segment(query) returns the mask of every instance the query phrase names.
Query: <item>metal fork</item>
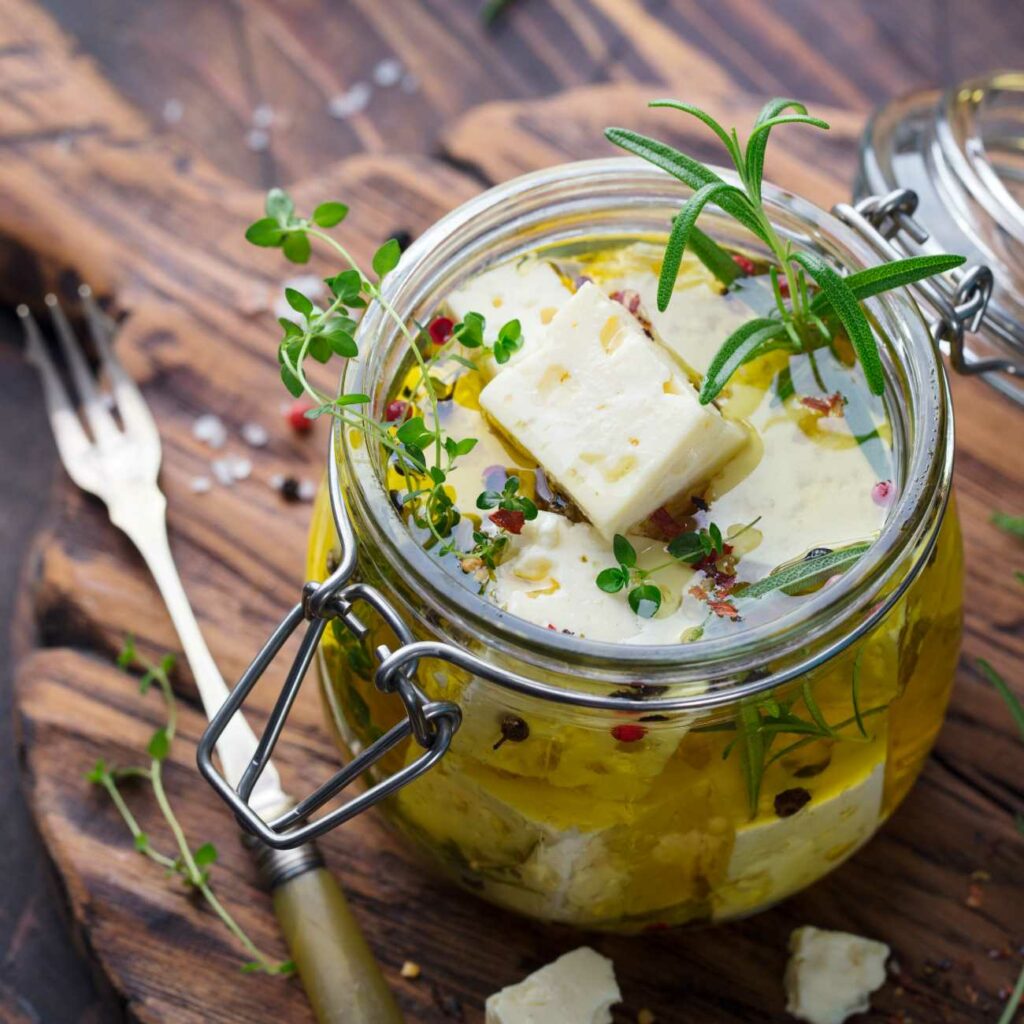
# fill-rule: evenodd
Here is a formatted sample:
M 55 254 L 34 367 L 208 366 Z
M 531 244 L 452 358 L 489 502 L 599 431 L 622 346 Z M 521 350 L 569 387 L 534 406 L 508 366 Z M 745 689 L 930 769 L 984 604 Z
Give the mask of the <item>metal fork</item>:
M 47 349 L 39 325 L 26 304 L 17 307 L 26 338 L 26 355 L 41 374 L 45 403 L 61 460 L 74 483 L 105 502 L 111 521 L 131 539 L 149 567 L 167 607 L 191 669 L 208 719 L 215 715 L 230 693 L 204 640 L 188 600 L 170 550 L 166 525 L 166 499 L 158 484 L 162 442 L 143 395 L 113 353 L 111 342 L 117 327 L 99 307 L 87 285 L 80 286 L 79 295 L 99 361 L 110 388 L 107 400 L 55 295 L 47 295 L 45 300 L 81 406 L 81 420 Z M 255 848 L 258 863 L 274 894 L 275 908 L 318 1020 L 335 1024 L 386 1024 L 402 1020 L 396 1005 L 341 893 L 324 868 L 317 847 L 309 844 L 288 852 L 262 846 Z M 216 748 L 226 778 L 236 787 L 251 762 L 258 740 L 241 714 L 234 715 Z M 256 785 L 252 798 L 267 817 L 282 813 L 295 803 L 283 790 L 277 770 L 269 763 Z M 120 418 L 120 427 L 112 414 L 110 399 Z

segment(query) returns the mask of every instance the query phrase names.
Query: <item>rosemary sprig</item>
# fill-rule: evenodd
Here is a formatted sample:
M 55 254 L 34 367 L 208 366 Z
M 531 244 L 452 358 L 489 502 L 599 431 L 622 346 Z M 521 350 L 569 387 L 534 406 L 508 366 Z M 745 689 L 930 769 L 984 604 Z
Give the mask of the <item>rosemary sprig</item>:
M 735 129 L 728 131 L 708 113 L 695 106 L 673 100 L 653 100 L 651 107 L 668 107 L 699 119 L 718 136 L 734 165 L 739 184 L 734 185 L 697 160 L 664 143 L 628 129 L 611 127 L 604 132 L 612 143 L 644 159 L 684 182 L 694 192 L 673 220 L 659 279 L 658 308 L 664 312 L 671 300 L 683 255 L 687 247 L 728 287 L 736 276 L 735 262 L 708 236 L 698 233 L 697 220 L 707 204 L 712 202 L 750 231 L 770 252 L 774 263 L 770 275 L 776 302 L 775 314 L 744 324 L 725 341 L 710 365 L 700 392 L 701 403 L 712 402 L 742 363 L 774 349 L 809 353 L 833 340 L 826 319 L 838 324 L 850 340 L 873 394 L 884 393 L 885 375 L 874 333 L 860 302 L 868 297 L 962 265 L 964 257 L 940 255 L 909 258 L 843 277 L 816 253 L 796 251 L 791 241 L 779 235 L 767 214 L 762 193 L 764 161 L 768 138 L 774 127 L 799 123 L 827 131 L 828 123 L 809 115 L 804 105 L 790 99 L 774 98 L 764 106 L 743 146 Z M 777 280 L 780 273 L 785 277 L 786 295 Z M 818 288 L 815 295 L 808 286 L 808 276 Z M 733 270 L 722 272 L 727 263 L 733 263 Z
M 811 558 L 806 558 L 797 563 L 775 571 L 735 594 L 738 598 L 759 598 L 777 590 L 798 590 L 820 584 L 832 576 L 846 571 L 872 546 L 866 542 L 853 545 Z
M 180 877 L 189 888 L 198 892 L 251 959 L 242 965 L 242 971 L 282 975 L 293 973 L 295 968 L 293 961 L 275 962 L 260 951 L 213 892 L 210 883 L 210 870 L 218 855 L 214 844 L 207 842 L 193 850 L 171 805 L 163 783 L 163 765 L 170 752 L 177 726 L 177 706 L 168 677 L 176 659 L 166 654 L 157 665 L 144 662 L 137 655 L 133 642 L 129 637 L 117 659 L 120 667 L 127 671 L 136 668 L 144 670 L 139 681 L 140 692 L 145 695 L 155 683 L 164 703 L 166 722 L 153 733 L 148 745 L 149 766 L 111 767 L 101 758 L 85 776 L 87 780 L 105 790 L 130 831 L 137 851 L 164 869 L 168 875 Z M 118 783 L 126 779 L 142 779 L 149 782 L 158 807 L 169 828 L 177 851 L 174 856 L 161 852 L 153 846 L 148 834 L 143 831 L 121 792 Z

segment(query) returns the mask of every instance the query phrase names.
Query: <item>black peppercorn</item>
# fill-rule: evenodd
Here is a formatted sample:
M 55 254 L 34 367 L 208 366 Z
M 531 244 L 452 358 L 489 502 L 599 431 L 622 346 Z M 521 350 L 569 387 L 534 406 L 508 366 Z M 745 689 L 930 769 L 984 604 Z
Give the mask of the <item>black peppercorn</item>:
M 280 492 L 285 501 L 292 502 L 300 501 L 299 482 L 295 477 L 288 476 L 281 483 Z
M 512 715 L 507 715 L 502 717 L 500 725 L 501 738 L 494 744 L 493 749 L 497 751 L 506 741 L 518 743 L 526 740 L 529 735 L 529 726 L 523 719 Z
M 811 796 L 807 789 L 800 787 L 782 791 L 775 796 L 774 803 L 775 811 L 779 817 L 784 818 L 794 815 L 810 801 Z

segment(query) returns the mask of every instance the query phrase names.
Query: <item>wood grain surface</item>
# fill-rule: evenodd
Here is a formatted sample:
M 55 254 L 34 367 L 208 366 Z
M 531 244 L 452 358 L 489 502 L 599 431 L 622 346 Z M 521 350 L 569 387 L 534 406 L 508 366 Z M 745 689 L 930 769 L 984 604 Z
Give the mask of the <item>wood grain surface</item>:
M 48 4 L 1 0 L 0 36 L 0 298 L 10 303 L 87 278 L 125 318 L 117 347 L 160 421 L 173 549 L 208 640 L 227 678 L 236 678 L 300 587 L 308 506 L 284 504 L 268 483 L 276 472 L 317 480 L 327 445 L 323 426 L 300 438 L 282 423 L 270 307 L 287 275 L 278 255 L 246 247 L 240 232 L 259 210 L 259 186 L 289 180 L 300 199 L 341 198 L 352 205 L 348 239 L 364 258 L 396 228 L 417 232 L 486 183 L 565 159 L 607 152 L 599 131 L 608 122 L 647 127 L 713 155 L 688 123 L 642 109 L 651 93 L 681 93 L 742 124 L 766 93 L 785 91 L 816 100 L 836 127 L 823 147 L 798 130 L 768 165 L 772 178 L 825 206 L 847 197 L 864 110 L 875 100 L 919 81 L 942 43 L 940 76 L 972 68 L 1024 33 L 1020 7 L 980 2 L 973 16 L 1001 19 L 988 49 L 948 29 L 951 5 L 916 3 L 874 5 L 793 3 L 647 4 L 623 0 L 522 0 L 488 35 L 463 4 L 355 1 L 330 18 L 323 3 L 227 2 Z M 767 914 L 721 929 L 638 938 L 585 937 L 617 962 L 628 1022 L 645 1006 L 667 1023 L 783 1020 L 782 972 L 788 931 L 804 922 L 850 930 L 889 941 L 899 972 L 875 999 L 874 1020 L 992 1022 L 1021 962 L 1024 847 L 1012 819 L 1022 803 L 1020 748 L 1004 706 L 973 667 L 982 654 L 1013 679 L 1024 654 L 1021 590 L 1010 574 L 1024 559 L 987 521 L 992 508 L 1021 509 L 1024 468 L 1008 446 L 1024 416 L 980 382 L 957 381 L 958 486 L 968 559 L 966 651 L 948 722 L 918 787 L 880 836 L 832 877 Z M 24 611 L 16 691 L 28 796 L 83 940 L 135 1019 L 147 1022 L 311 1020 L 297 983 L 237 974 L 238 953 L 210 915 L 133 852 L 115 811 L 81 779 L 96 757 L 129 762 L 143 748 L 160 709 L 110 663 L 127 631 L 152 655 L 176 647 L 173 630 L 141 562 L 96 502 L 60 486 L 49 521 L 26 561 Z M 481 1020 L 485 996 L 581 942 L 578 934 L 513 918 L 433 880 L 371 814 L 330 835 L 326 851 L 411 1021 Z M 261 945 L 283 954 L 271 909 L 228 816 L 194 771 L 194 743 L 204 723 L 185 669 L 174 679 L 185 707 L 167 784 L 191 836 L 219 845 L 219 891 Z M 190 429 L 205 410 L 220 414 L 233 434 L 226 451 L 250 455 L 236 432 L 248 420 L 262 421 L 272 434 L 249 480 L 199 496 L 189 486 L 214 457 Z M 278 757 L 289 789 L 304 790 L 335 764 L 311 686 L 300 698 Z M 391 54 L 416 75 L 417 85 L 377 90 L 365 112 L 339 123 L 325 106 Z M 267 150 L 225 143 L 251 132 L 252 109 L 271 100 L 280 109 Z M 150 802 L 142 792 L 129 795 L 146 831 L 163 834 Z M 0 989 L 0 1010 L 32 1015 Z M 419 980 L 398 976 L 406 958 L 422 965 Z M 169 98 L 179 99 L 184 116 L 168 126 Z

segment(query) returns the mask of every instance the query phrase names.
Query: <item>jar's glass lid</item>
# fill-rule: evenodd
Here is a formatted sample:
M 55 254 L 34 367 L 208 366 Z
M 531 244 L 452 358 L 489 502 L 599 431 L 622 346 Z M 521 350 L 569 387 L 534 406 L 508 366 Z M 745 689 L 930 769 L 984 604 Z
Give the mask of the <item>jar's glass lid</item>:
M 969 354 L 976 359 L 1007 357 L 1019 362 L 1024 354 L 1024 72 L 1007 71 L 967 81 L 945 92 L 923 91 L 891 102 L 876 113 L 867 126 L 862 145 L 860 172 L 855 189 L 857 198 L 911 188 L 920 200 L 915 217 L 931 236 L 918 249 L 963 253 L 973 263 L 985 264 L 993 271 L 995 283 L 983 329 L 968 342 Z M 1024 382 L 998 374 L 987 375 L 993 384 L 1024 403 Z

